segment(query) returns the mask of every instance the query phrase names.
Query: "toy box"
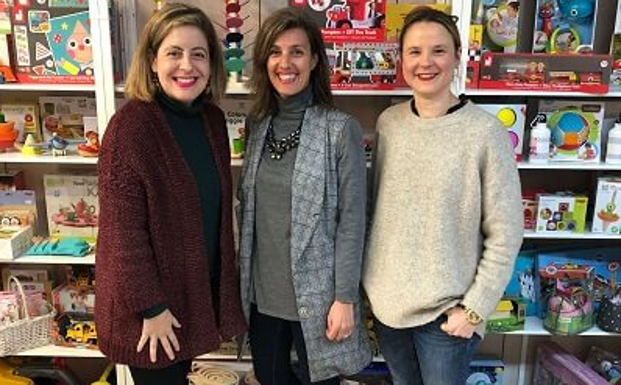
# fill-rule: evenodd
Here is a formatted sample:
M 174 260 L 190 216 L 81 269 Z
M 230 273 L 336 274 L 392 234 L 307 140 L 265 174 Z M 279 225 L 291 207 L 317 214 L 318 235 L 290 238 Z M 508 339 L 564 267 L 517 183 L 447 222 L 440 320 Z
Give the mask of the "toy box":
M 36 200 L 34 191 L 30 190 L 13 191 L 9 190 L 0 190 L 0 230 L 6 228 L 10 229 L 19 226 L 35 225 L 37 216 Z
M 307 15 L 318 23 L 322 28 L 322 34 L 325 42 L 381 42 L 385 41 L 386 0 L 289 0 L 290 6 L 303 8 Z
M 95 98 L 85 97 L 40 97 L 39 102 L 41 118 L 43 140 L 47 141 L 56 133 L 65 139 L 72 140 L 83 140 L 85 136 L 84 123 L 83 116 L 96 116 L 96 102 Z
M 228 133 L 231 156 L 232 159 L 238 159 L 243 158 L 245 150 L 245 141 L 246 119 L 251 108 L 251 103 L 244 99 L 235 99 L 227 98 L 220 101 L 220 106 L 224 112 Z
M 482 32 L 476 40 L 481 46 L 483 51 L 498 52 L 515 53 L 519 36 L 518 32 L 520 0 L 475 0 L 473 3 L 471 23 L 471 27 L 477 26 Z M 472 36 L 470 41 L 473 42 Z
M 602 177 L 598 179 L 598 183 L 592 227 L 592 233 L 617 234 L 621 234 L 621 224 L 618 205 L 621 204 L 621 196 L 617 197 L 621 188 L 621 179 L 612 177 Z
M 610 88 L 615 91 L 619 91 L 621 88 L 621 2 L 617 2 L 617 6 L 616 19 L 613 36 L 612 37 L 611 52 L 613 59 L 613 66 L 610 81 Z
M 537 222 L 535 231 L 538 233 L 557 234 L 583 233 L 584 231 L 588 199 L 586 196 L 565 194 L 541 194 L 538 198 L 538 209 Z
M 41 129 L 39 122 L 39 110 L 37 104 L 0 104 L 0 110 L 5 116 L 5 120 L 15 122 L 15 129 L 17 129 L 19 133 L 16 142 L 23 143 L 27 134 L 32 134 L 36 140 L 38 141 L 42 140 Z
M 537 314 L 537 305 L 538 297 L 536 288 L 537 284 L 538 275 L 536 271 L 535 259 L 537 252 L 533 250 L 529 251 L 520 251 L 516 259 L 510 281 L 505 289 L 504 293 L 504 297 L 519 298 L 525 303 L 525 316 L 533 316 Z
M 399 64 L 398 43 L 352 43 L 336 44 L 326 45 L 326 51 L 330 67 L 332 89 L 341 90 L 390 90 L 408 87 L 402 77 Z
M 512 146 L 513 147 L 516 161 L 521 161 L 522 157 L 523 140 L 524 134 L 526 104 L 476 104 L 481 108 L 486 111 L 495 116 L 508 131 Z
M 602 126 L 604 119 L 604 102 L 573 101 L 541 99 L 539 105 L 539 113 L 546 115 L 547 125 L 551 132 L 551 142 L 550 161 L 577 161 L 599 163 L 601 156 L 601 140 Z
M 538 344 L 532 385 L 605 385 L 609 383 L 577 358 L 556 344 L 550 341 Z
M 95 242 L 97 235 L 99 210 L 97 176 L 60 175 L 44 175 L 45 198 L 49 232 L 50 237 L 80 237 L 90 242 Z
M 468 60 L 466 66 L 465 87 L 468 89 L 475 89 L 479 88 L 480 63 L 482 56 L 482 49 L 481 42 L 483 38 L 483 29 L 482 25 L 471 25 L 470 27 L 468 51 Z
M 24 190 L 24 172 L 20 170 L 12 171 L 8 170 L 5 172 L 0 172 L 0 191 L 4 191 L 7 190 L 11 191 Z
M 486 320 L 486 331 L 492 333 L 503 333 L 515 331 L 524 330 L 526 313 L 526 304 L 522 299 L 503 296 L 503 297 L 499 302 L 495 310 Z
M 31 225 L 29 225 L 24 227 L 20 226 L 10 229 L 3 228 L 0 232 L 0 260 L 11 260 L 17 258 L 25 253 L 32 243 L 33 229 Z
M 79 315 L 94 314 L 95 300 L 95 293 L 92 288 L 87 289 L 65 284 L 63 284 L 52 290 L 53 304 L 59 313 L 66 313 L 70 315 Z
M 466 385 L 477 385 L 481 384 L 492 385 L 503 385 L 503 378 L 505 367 L 504 363 L 500 360 L 481 356 L 475 356 L 469 366 L 469 375 L 466 381 Z
M 536 22 L 533 43 L 533 52 L 544 52 L 552 54 L 560 54 L 592 52 L 595 22 L 597 11 L 597 0 L 538 0 L 537 5 Z
M 578 55 L 510 54 L 487 52 L 483 54 L 480 72 L 479 88 L 486 89 L 501 89 L 568 92 L 603 93 L 608 93 L 612 61 L 612 57 L 607 55 Z
M 90 18 L 87 1 L 77 0 L 52 0 L 48 1 L 15 0 L 12 10 L 12 18 L 15 49 L 15 63 L 18 81 L 29 83 L 93 83 L 93 53 Z

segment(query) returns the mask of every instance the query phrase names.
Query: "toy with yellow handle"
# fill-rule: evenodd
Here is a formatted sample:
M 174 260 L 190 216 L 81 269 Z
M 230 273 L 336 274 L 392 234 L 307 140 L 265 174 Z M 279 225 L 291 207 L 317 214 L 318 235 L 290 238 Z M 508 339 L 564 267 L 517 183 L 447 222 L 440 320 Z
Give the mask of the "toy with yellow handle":
M 4 360 L 0 360 L 0 384 L 5 385 L 34 385 L 34 381 L 26 377 L 21 376 L 14 374 L 14 367 L 10 365 Z
M 105 369 L 98 381 L 91 383 L 91 385 L 111 385 L 111 383 L 107 381 L 107 379 L 111 372 L 114 368 L 114 363 L 110 363 Z

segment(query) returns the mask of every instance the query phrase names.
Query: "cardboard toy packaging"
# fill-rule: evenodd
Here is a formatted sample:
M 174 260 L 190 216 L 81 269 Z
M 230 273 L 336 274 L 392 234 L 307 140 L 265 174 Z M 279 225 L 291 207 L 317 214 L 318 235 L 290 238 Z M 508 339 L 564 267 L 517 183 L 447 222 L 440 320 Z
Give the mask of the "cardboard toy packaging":
M 40 141 L 42 138 L 41 129 L 39 121 L 39 110 L 37 104 L 14 104 L 0 104 L 0 110 L 5 116 L 5 120 L 15 122 L 15 129 L 17 129 L 19 133 L 16 142 L 23 143 L 27 134 L 32 134 L 35 140 Z
M 621 234 L 621 218 L 619 213 L 621 208 L 621 179 L 614 177 L 603 177 L 598 178 L 597 191 L 592 226 L 592 233 L 616 234 L 617 235 Z
M 89 242 L 95 242 L 97 236 L 99 209 L 97 177 L 80 175 L 44 175 L 44 181 L 46 208 L 49 233 L 50 237 L 80 237 Z
M 93 61 L 93 44 L 89 14 L 88 2 L 81 0 L 53 0 L 45 1 L 23 0 L 15 0 L 12 9 L 12 17 L 16 74 L 19 82 L 32 83 L 90 84 L 94 82 Z
M 515 158 L 518 162 L 522 160 L 523 139 L 524 135 L 526 104 L 477 104 L 479 107 L 493 115 L 501 122 L 502 126 L 508 130 L 509 136 L 513 150 L 514 150 Z
M 559 234 L 584 233 L 586 212 L 587 210 L 588 197 L 579 195 L 565 194 L 541 194 L 538 198 L 538 209 L 537 222 L 535 231 L 538 233 Z

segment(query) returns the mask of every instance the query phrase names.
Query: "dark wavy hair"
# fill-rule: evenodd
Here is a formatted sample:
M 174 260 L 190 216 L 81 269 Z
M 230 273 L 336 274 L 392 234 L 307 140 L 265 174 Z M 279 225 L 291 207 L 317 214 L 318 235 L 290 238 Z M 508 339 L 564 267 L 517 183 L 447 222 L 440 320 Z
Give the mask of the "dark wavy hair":
M 255 97 L 254 105 L 250 114 L 253 119 L 261 120 L 275 111 L 277 104 L 277 93 L 270 81 L 267 68 L 267 63 L 272 47 L 279 36 L 286 31 L 299 28 L 305 32 L 309 40 L 311 52 L 316 58 L 317 62 L 310 76 L 310 84 L 312 91 L 313 103 L 333 106 L 333 100 L 330 87 L 330 69 L 319 26 L 314 23 L 304 12 L 296 8 L 287 7 L 277 10 L 268 17 L 262 25 L 256 38 L 253 56 L 253 72 L 250 82 L 250 86 L 254 93 Z

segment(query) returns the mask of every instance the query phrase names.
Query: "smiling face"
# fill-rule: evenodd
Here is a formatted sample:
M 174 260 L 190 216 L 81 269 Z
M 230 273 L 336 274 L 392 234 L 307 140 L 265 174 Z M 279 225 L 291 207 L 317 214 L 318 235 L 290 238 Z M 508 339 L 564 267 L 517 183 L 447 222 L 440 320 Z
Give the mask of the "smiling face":
M 406 32 L 403 39 L 402 58 L 403 75 L 408 85 L 412 88 L 416 95 L 429 99 L 434 99 L 441 96 L 449 96 L 454 69 L 458 66 L 460 53 L 456 49 L 451 35 L 443 25 L 433 22 L 422 21 L 411 25 Z
M 162 90 L 170 97 L 185 104 L 191 104 L 198 96 L 202 94 L 207 86 L 210 77 L 209 54 L 207 39 L 201 30 L 193 26 L 174 27 L 162 42 L 153 60 L 151 68 L 156 73 Z
M 272 46 L 270 52 L 267 62 L 267 70 L 270 82 L 280 97 L 285 98 L 298 94 L 308 86 L 311 72 L 315 67 L 317 60 L 316 56 L 311 51 L 310 43 L 308 37 L 304 31 L 300 28 L 296 28 L 285 31 L 277 37 Z

